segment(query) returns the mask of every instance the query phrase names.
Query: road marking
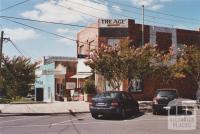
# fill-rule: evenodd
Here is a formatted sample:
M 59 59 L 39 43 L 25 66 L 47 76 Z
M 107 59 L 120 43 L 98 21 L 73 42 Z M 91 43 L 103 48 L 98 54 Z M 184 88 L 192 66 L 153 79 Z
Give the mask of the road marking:
M 37 118 L 42 117 L 40 116 L 36 117 L 32 117 L 20 118 L 12 120 L 2 121 L 1 120 L 0 125 L 1 123 L 14 122 L 16 121 L 28 119 Z
M 61 122 L 53 123 L 50 125 L 54 126 L 52 125 L 63 124 L 69 122 L 78 120 L 83 119 L 90 117 L 92 116 L 90 115 L 86 115 L 88 116 L 81 117 L 75 118 L 77 119 L 72 119 Z
M 85 122 L 76 122 L 70 123 L 73 121 L 74 121 L 86 118 L 91 117 L 90 114 L 89 116 L 79 117 L 80 118 L 65 121 L 51 124 L 37 125 L 31 125 L 15 126 L 6 126 L 0 127 L 1 128 L 15 128 L 30 127 L 44 127 L 55 126 L 59 126 L 74 125 L 83 125 L 98 124 L 104 124 L 109 123 L 107 124 L 114 123 L 120 123 L 128 122 L 147 121 L 152 121 L 161 120 L 165 120 L 169 119 L 167 118 L 168 116 L 162 118 L 150 119 L 135 119 L 127 120 L 117 121 L 119 120 L 115 121 L 101 121 Z M 196 115 L 196 116 L 200 116 L 200 115 Z
M 90 115 L 82 117 L 81 117 L 74 119 L 68 120 L 61 122 L 54 123 L 50 124 L 40 125 L 30 125 L 16 126 L 6 126 L 0 127 L 1 128 L 11 128 L 16 127 L 14 128 L 21 127 L 44 127 L 49 126 L 47 127 L 52 126 L 58 126 L 67 125 L 64 123 L 70 123 L 69 126 L 71 123 L 70 122 L 83 119 L 90 117 L 92 116 Z M 9 120 L 11 121 L 15 121 L 18 119 L 14 120 Z M 24 118 L 20 120 L 26 119 L 27 118 Z M 73 124 L 75 124 L 74 122 Z

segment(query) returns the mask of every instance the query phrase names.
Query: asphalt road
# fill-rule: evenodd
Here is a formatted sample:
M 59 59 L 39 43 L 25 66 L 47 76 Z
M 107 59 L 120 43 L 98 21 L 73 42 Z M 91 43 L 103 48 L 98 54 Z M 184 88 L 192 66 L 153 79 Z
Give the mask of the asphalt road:
M 197 122 L 197 128 L 194 130 L 168 130 L 168 116 L 164 115 L 152 115 L 152 113 L 140 114 L 138 116 L 134 116 L 123 120 L 112 118 L 102 118 L 97 120 L 92 118 L 89 113 L 80 114 L 76 114 L 75 116 L 67 114 L 68 115 L 57 115 L 35 116 L 0 116 L 0 134 L 170 134 L 200 134 L 200 111 L 198 111 L 196 116 Z

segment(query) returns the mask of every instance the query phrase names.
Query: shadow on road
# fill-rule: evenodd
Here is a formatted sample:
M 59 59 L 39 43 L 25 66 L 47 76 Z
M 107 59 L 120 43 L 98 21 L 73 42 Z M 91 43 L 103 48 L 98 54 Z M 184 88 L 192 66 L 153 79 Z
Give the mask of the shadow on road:
M 139 114 L 133 115 L 129 115 L 124 119 L 120 118 L 122 117 L 112 115 L 102 116 L 103 115 L 99 116 L 99 118 L 97 119 L 102 120 L 111 120 L 118 121 L 127 120 L 131 120 L 142 116 L 145 114 L 142 112 L 137 113 Z

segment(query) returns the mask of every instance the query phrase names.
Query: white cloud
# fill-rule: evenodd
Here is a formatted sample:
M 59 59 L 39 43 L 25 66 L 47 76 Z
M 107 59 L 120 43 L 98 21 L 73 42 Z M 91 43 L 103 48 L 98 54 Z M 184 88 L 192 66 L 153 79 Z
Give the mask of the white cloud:
M 113 11 L 120 12 L 122 11 L 120 7 L 121 6 L 115 5 L 114 5 L 111 7 L 115 10 Z
M 5 36 L 9 38 L 14 41 L 24 41 L 34 39 L 39 36 L 37 34 L 34 30 L 31 29 L 17 28 L 11 28 L 13 29 L 9 28 L 4 28 L 5 34 Z
M 76 34 L 81 30 L 79 28 L 73 29 L 75 28 L 57 28 L 56 31 L 58 34 L 62 34 L 75 35 L 76 37 Z
M 58 42 L 63 43 L 67 45 L 71 45 L 75 43 L 75 41 L 64 38 L 60 39 L 59 38 Z M 69 38 L 73 39 L 73 37 L 69 37 Z
M 142 5 L 146 6 L 144 7 L 152 10 L 158 10 L 162 8 L 163 6 L 164 8 L 164 4 L 168 2 L 172 2 L 174 0 L 131 0 L 134 6 L 141 7 Z
M 42 3 L 36 4 L 33 10 L 26 11 L 20 14 L 24 17 L 26 18 L 43 20 L 50 21 L 54 21 L 58 22 L 67 23 L 86 22 L 87 20 L 92 18 L 92 17 L 79 12 L 79 11 L 83 12 L 87 14 L 94 15 L 101 18 L 108 18 L 109 16 L 109 11 L 107 6 L 93 2 L 89 0 L 75 0 L 77 1 L 71 0 L 53 0 L 49 1 L 46 1 Z M 105 10 L 105 12 L 102 12 L 98 10 L 94 9 L 95 8 Z M 93 7 L 93 8 L 86 7 L 88 6 Z M 82 5 L 86 5 L 86 6 L 82 6 Z
M 153 5 L 153 6 L 149 8 L 153 10 L 158 10 L 164 6 L 159 4 L 158 4 L 157 5 Z
M 61 34 L 66 33 L 70 32 L 69 31 L 69 29 L 65 28 L 66 29 L 58 28 L 56 31 L 56 32 Z

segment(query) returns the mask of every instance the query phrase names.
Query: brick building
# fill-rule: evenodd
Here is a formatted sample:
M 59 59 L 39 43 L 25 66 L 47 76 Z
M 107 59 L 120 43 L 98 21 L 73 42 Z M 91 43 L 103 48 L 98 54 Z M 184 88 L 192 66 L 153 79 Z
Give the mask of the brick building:
M 92 24 L 80 31 L 77 35 L 77 51 L 78 57 L 83 58 L 89 56 L 91 51 L 98 48 L 102 43 L 107 44 L 112 46 L 119 43 L 121 39 L 127 38 L 134 41 L 135 45 L 141 45 L 142 39 L 142 24 L 136 24 L 134 20 L 128 19 L 99 19 L 96 23 Z M 158 44 L 159 49 L 164 50 L 168 50 L 171 45 L 175 53 L 177 53 L 177 49 L 181 48 L 182 44 L 200 44 L 200 31 L 196 31 L 180 29 L 171 28 L 154 26 L 148 25 L 144 25 L 144 43 Z M 133 92 L 133 96 L 140 100 L 151 100 L 153 96 L 155 89 L 163 87 L 159 84 L 159 80 L 148 80 L 146 79 L 142 81 L 135 81 L 139 87 Z M 189 98 L 193 98 L 196 93 L 196 86 L 193 80 L 189 76 L 179 81 L 175 81 L 171 83 L 170 87 L 178 89 L 181 96 Z M 95 80 L 97 88 L 101 90 L 110 90 L 106 83 L 102 76 L 96 75 Z M 127 90 L 128 86 L 128 80 L 125 80 L 120 90 Z

